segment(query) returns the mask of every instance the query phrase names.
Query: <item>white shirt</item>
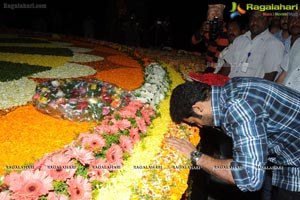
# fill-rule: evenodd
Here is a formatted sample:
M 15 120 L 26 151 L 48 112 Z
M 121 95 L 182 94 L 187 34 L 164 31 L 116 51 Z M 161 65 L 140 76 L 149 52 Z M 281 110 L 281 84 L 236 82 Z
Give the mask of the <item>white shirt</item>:
M 218 60 L 214 73 L 218 73 L 218 72 L 222 67 L 225 63 L 224 58 L 224 56 L 228 53 L 229 47 L 233 44 L 229 44 L 229 46 L 228 46 L 221 51 L 219 55 Z
M 285 58 L 285 61 L 283 65 L 281 66 L 284 71 L 286 71 L 286 76 L 283 82 L 283 84 L 300 92 L 300 38 L 298 38 L 294 43 L 288 54 Z
M 263 78 L 265 74 L 276 71 L 280 71 L 280 64 L 282 60 L 284 52 L 284 45 L 272 34 L 271 34 L 268 29 L 258 35 L 252 40 L 251 37 L 251 32 L 249 31 L 242 35 L 237 37 L 233 42 L 229 49 L 224 58 L 231 66 L 231 71 L 229 75 L 230 78 L 240 76 L 258 77 Z

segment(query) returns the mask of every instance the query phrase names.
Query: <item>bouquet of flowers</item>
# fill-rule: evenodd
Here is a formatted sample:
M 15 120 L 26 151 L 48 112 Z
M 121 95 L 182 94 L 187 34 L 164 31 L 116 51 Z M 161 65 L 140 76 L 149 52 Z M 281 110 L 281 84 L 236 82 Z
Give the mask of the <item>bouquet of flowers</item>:
M 107 115 L 111 114 L 116 110 L 128 104 L 132 95 L 127 91 L 113 85 L 112 84 L 97 80 L 50 80 L 40 84 L 36 89 L 36 94 L 32 97 L 33 105 L 40 111 L 55 117 L 78 121 L 98 121 L 103 119 Z

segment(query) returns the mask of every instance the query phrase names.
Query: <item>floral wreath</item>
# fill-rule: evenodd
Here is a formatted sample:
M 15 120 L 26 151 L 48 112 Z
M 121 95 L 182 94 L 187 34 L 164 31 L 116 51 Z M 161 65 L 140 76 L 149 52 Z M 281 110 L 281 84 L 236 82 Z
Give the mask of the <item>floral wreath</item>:
M 43 82 L 36 87 L 36 93 L 32 98 L 34 106 L 40 111 L 54 117 L 72 120 L 75 121 L 97 121 L 102 120 L 105 116 L 110 115 L 116 110 L 125 106 L 131 101 L 132 94 L 128 91 L 106 82 L 98 80 L 72 80 L 68 79 L 66 80 L 51 80 Z

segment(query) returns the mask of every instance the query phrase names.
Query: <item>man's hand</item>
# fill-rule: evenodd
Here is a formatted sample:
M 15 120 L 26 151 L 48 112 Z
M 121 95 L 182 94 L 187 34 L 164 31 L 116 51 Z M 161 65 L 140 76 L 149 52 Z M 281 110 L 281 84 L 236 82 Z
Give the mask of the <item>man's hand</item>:
M 186 140 L 181 139 L 174 137 L 167 137 L 169 138 L 165 138 L 165 140 L 168 144 L 170 147 L 174 147 L 180 152 L 183 154 L 189 159 L 191 158 L 191 152 L 196 151 L 198 151 L 197 150 L 194 145 L 190 142 Z

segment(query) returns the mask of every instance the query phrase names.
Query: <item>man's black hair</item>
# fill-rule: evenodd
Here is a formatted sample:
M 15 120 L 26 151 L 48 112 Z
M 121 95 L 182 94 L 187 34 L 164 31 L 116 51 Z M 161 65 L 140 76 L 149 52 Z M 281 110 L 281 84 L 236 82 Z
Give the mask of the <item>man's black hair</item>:
M 191 117 L 192 116 L 196 116 L 194 112 L 193 111 L 192 107 L 196 102 L 201 101 L 205 101 L 209 99 L 210 98 L 211 90 L 211 86 L 210 86 L 206 84 L 195 81 L 191 81 L 193 82 L 187 82 L 177 86 L 172 92 L 172 93 L 170 101 L 170 113 L 172 120 L 176 123 L 180 123 L 185 118 Z

